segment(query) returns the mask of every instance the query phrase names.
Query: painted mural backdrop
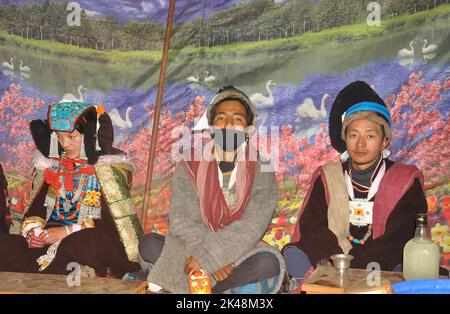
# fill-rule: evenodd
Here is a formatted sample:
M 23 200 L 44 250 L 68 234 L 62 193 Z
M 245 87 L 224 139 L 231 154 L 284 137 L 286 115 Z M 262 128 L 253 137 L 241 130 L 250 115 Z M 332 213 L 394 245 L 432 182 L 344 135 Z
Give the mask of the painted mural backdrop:
M 279 146 L 277 176 L 279 199 L 277 211 L 264 240 L 280 248 L 291 239 L 298 211 L 309 185 L 310 176 L 317 166 L 339 158 L 329 144 L 327 121 L 332 102 L 341 88 L 355 80 L 365 80 L 385 99 L 393 116 L 395 138 L 392 145 L 392 159 L 418 165 L 425 173 L 432 234 L 442 251 L 442 266 L 450 265 L 450 147 L 449 143 L 450 75 L 450 3 L 439 0 L 380 0 L 367 6 L 372 1 L 292 0 L 177 0 L 170 57 L 150 206 L 145 224 L 147 231 L 168 232 L 167 216 L 171 195 L 170 183 L 175 164 L 171 157 L 172 145 L 175 141 L 170 132 L 179 126 L 194 127 L 219 87 L 232 84 L 245 91 L 258 107 L 258 125 L 269 130 L 272 145 Z M 31 185 L 31 156 L 34 149 L 28 130 L 29 119 L 45 117 L 47 106 L 65 96 L 105 106 L 115 124 L 116 146 L 127 152 L 136 164 L 133 192 L 136 211 L 141 213 L 147 159 L 168 5 L 168 0 L 120 1 L 15 1 L 0 1 L 0 160 L 6 170 L 9 186 L 12 215 L 21 215 L 26 208 Z

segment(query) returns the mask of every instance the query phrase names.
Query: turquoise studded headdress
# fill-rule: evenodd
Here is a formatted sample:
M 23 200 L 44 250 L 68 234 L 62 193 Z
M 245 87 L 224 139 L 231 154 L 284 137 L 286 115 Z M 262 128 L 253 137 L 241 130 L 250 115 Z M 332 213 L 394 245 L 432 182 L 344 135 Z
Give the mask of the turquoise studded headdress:
M 83 116 L 83 114 L 90 110 L 96 110 L 95 106 L 89 103 L 79 102 L 62 102 L 58 103 L 53 103 L 49 106 L 48 113 L 49 128 L 53 131 L 68 132 L 74 131 L 76 123 L 78 122 L 79 118 Z
M 73 132 L 77 123 L 78 123 L 80 119 L 85 119 L 86 113 L 91 111 L 96 118 L 96 133 L 98 132 L 99 124 L 96 106 L 89 103 L 79 102 L 61 102 L 57 103 L 53 103 L 49 106 L 48 113 L 48 123 L 51 131 L 49 157 L 54 158 L 59 158 L 58 145 L 58 140 L 56 131 L 63 132 Z M 82 134 L 82 139 L 81 143 L 80 156 L 81 159 L 87 159 L 84 142 L 84 134 Z M 100 151 L 97 133 L 96 136 L 96 145 L 95 150 Z
M 81 134 L 82 138 L 79 158 L 83 159 L 87 159 L 88 163 L 94 165 L 100 156 L 108 155 L 123 154 L 123 152 L 113 147 L 114 139 L 114 132 L 111 119 L 102 105 L 95 105 L 90 103 L 66 101 L 52 103 L 48 109 L 46 121 L 39 119 L 30 121 L 30 129 L 32 137 L 37 149 L 46 157 L 55 158 L 59 158 L 59 154 L 65 150 L 58 143 L 58 138 L 56 132 L 73 132 L 76 128 Z

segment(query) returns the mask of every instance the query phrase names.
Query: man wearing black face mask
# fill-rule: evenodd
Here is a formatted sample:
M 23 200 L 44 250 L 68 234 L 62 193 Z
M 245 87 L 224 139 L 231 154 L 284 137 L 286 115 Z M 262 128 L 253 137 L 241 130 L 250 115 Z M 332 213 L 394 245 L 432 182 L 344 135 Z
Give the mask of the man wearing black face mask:
M 277 250 L 260 242 L 269 225 L 277 203 L 277 194 L 274 171 L 262 172 L 260 162 L 250 150 L 256 151 L 247 139 L 255 127 L 256 109 L 244 92 L 230 86 L 220 90 L 207 109 L 207 115 L 212 140 L 203 147 L 203 154 L 195 155 L 194 148 L 191 160 L 182 160 L 173 178 L 172 189 L 172 198 L 169 211 L 169 225 L 170 233 L 165 237 L 154 233 L 146 235 L 139 246 L 142 266 L 150 270 L 148 277 L 151 290 L 163 289 L 176 293 L 185 293 L 189 291 L 187 276 L 191 271 L 202 270 L 211 275 L 213 289 L 213 293 L 274 293 L 279 291 L 284 276 L 285 268 L 283 259 Z
M 212 136 L 215 142 L 216 158 L 219 162 L 219 166 L 222 172 L 228 173 L 234 169 L 238 149 L 245 141 L 248 135 L 243 131 L 248 125 L 247 119 L 252 122 L 254 115 L 249 106 L 242 100 L 237 98 L 228 98 L 218 102 L 216 106 L 211 106 L 207 113 L 212 132 Z

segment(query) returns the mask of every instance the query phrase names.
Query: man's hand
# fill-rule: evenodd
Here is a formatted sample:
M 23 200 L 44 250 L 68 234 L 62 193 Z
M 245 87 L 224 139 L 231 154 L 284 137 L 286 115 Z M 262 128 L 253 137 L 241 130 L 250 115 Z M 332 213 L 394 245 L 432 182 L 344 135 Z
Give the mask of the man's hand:
M 34 232 L 34 229 L 30 229 L 32 230 L 28 231 L 26 239 L 28 244 L 28 247 L 31 248 L 40 248 L 45 246 L 46 244 L 44 239 L 40 237 L 42 236 L 43 232 L 41 232 L 40 236 L 36 236 Z
M 52 244 L 56 242 L 58 242 L 64 239 L 68 234 L 65 227 L 63 226 L 61 227 L 54 227 L 47 229 L 46 229 L 41 233 L 40 237 L 44 238 L 43 239 L 47 245 Z
M 235 266 L 234 263 L 230 263 L 230 264 L 223 267 L 213 274 L 214 279 L 219 282 L 220 281 L 222 281 L 226 279 L 231 275 L 234 270 Z
M 187 275 L 188 274 L 193 270 L 200 270 L 201 268 L 199 264 L 195 258 L 191 256 L 190 255 L 185 264 L 184 271 Z

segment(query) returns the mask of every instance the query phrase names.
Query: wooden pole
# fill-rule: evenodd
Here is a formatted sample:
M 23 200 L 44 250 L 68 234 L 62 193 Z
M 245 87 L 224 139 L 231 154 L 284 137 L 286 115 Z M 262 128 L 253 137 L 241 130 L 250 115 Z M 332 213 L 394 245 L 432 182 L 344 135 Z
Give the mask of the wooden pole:
M 147 166 L 147 169 L 142 211 L 141 222 L 143 229 L 145 228 L 145 223 L 147 216 L 147 209 L 150 196 L 153 170 L 154 168 L 154 163 L 156 155 L 156 146 L 158 137 L 160 118 L 164 91 L 165 79 L 167 68 L 171 36 L 173 24 L 173 20 L 175 5 L 175 0 L 170 0 L 166 28 L 164 45 L 162 58 L 160 72 L 158 88 L 157 93 L 156 106 L 154 114 L 151 140 L 151 144 Z

